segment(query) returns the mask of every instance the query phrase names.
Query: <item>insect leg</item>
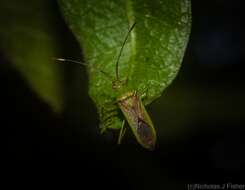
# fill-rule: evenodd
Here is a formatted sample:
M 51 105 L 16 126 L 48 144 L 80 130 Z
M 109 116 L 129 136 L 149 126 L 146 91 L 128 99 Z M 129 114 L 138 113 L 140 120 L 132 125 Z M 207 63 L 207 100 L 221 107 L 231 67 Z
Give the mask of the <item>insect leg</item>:
M 121 144 L 122 139 L 124 136 L 126 132 L 127 127 L 126 129 L 124 125 L 125 125 L 125 120 L 123 120 L 121 128 L 119 134 L 117 144 Z
M 103 106 L 101 109 L 101 123 L 104 123 L 100 125 L 101 133 L 104 133 L 109 127 L 110 129 L 110 127 L 112 123 L 111 119 L 112 117 L 117 115 L 118 113 L 118 112 L 116 107 L 112 107 L 109 109 L 105 109 Z
M 141 95 L 140 93 L 140 97 L 143 102 L 146 98 L 147 100 L 148 94 L 149 89 L 147 88 Z

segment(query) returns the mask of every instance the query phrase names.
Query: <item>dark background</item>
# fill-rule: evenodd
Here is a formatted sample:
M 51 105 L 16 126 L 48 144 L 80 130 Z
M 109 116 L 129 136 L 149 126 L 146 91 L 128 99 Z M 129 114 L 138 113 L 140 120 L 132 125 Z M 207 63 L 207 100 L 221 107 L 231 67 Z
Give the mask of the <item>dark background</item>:
M 98 131 L 98 118 L 95 107 L 87 94 L 87 77 L 84 69 L 76 66 L 67 66 L 64 73 L 66 89 L 65 93 L 66 99 L 64 114 L 60 115 L 53 113 L 49 106 L 40 100 L 27 84 L 20 74 L 13 67 L 2 51 L 0 53 L 0 84 L 1 88 L 0 99 L 1 118 L 0 116 L 1 135 L 4 140 L 4 152 L 2 156 L 6 159 L 5 165 L 7 169 L 4 176 L 14 184 L 18 178 L 20 184 L 28 184 L 33 181 L 37 186 L 45 184 L 48 180 L 56 185 L 78 185 L 78 189 L 83 189 L 88 184 L 90 189 L 94 187 L 112 189 L 187 189 L 187 184 L 196 183 L 202 184 L 245 183 L 244 176 L 244 166 L 245 162 L 244 151 L 245 103 L 244 72 L 245 66 L 244 9 L 242 5 L 242 0 L 238 1 L 204 0 L 206 1 L 192 1 L 192 12 L 193 19 L 191 36 L 181 69 L 178 76 L 171 86 L 167 88 L 162 97 L 148 108 L 160 137 L 155 151 L 149 152 L 141 148 L 128 133 L 121 146 L 115 144 L 116 139 L 112 133 L 102 137 Z M 80 56 L 80 50 L 76 41 L 66 26 L 58 9 L 57 3 L 53 3 L 54 10 L 60 18 L 59 25 L 65 46 L 63 55 L 76 58 Z M 75 68 L 82 75 L 74 75 L 69 72 Z

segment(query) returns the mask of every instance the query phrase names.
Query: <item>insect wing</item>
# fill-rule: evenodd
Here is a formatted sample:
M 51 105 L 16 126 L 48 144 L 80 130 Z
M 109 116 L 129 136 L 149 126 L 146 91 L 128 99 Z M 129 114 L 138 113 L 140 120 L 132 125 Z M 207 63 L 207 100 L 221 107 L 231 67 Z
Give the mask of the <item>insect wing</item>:
M 118 101 L 119 106 L 123 113 L 138 142 L 144 147 L 149 150 L 153 150 L 155 146 L 156 142 L 156 133 L 152 122 L 140 98 L 137 93 L 133 93 L 132 95 L 125 96 L 125 97 Z

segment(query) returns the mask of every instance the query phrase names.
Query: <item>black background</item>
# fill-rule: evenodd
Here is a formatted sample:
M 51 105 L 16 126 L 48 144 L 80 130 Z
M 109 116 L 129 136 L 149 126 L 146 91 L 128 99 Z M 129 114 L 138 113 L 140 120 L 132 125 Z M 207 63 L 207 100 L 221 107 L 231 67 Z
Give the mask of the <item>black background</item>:
M 244 183 L 244 165 L 245 161 L 244 152 L 244 137 L 245 117 L 244 111 L 245 79 L 244 72 L 245 66 L 244 31 L 244 9 L 242 5 L 242 0 L 238 1 L 204 0 L 206 1 L 192 1 L 192 12 L 193 19 L 191 36 L 180 73 L 172 85 L 166 89 L 166 93 L 173 94 L 181 91 L 189 93 L 188 98 L 180 101 L 190 101 L 184 104 L 192 104 L 197 98 L 199 103 L 189 112 L 196 112 L 186 125 L 190 128 L 188 133 L 167 139 L 159 138 L 157 147 L 154 152 L 148 152 L 137 145 L 131 136 L 127 136 L 122 145 L 118 146 L 113 142 L 115 137 L 110 134 L 102 137 L 98 132 L 98 118 L 95 107 L 87 94 L 87 84 L 85 70 L 79 78 L 75 78 L 69 74 L 69 65 L 65 73 L 65 80 L 67 87 L 65 112 L 61 115 L 57 115 L 33 93 L 19 73 L 11 67 L 11 62 L 1 53 L 0 77 L 1 91 L 0 96 L 1 124 L 1 135 L 4 140 L 4 151 L 2 156 L 7 160 L 3 163 L 6 167 L 5 177 L 9 180 L 9 184 L 30 184 L 34 182 L 37 187 L 51 181 L 55 185 L 65 185 L 69 188 L 75 184 L 81 189 L 89 188 L 126 189 L 187 189 L 187 184 L 196 183 L 203 184 Z M 60 17 L 60 26 L 66 48 L 63 54 L 71 57 L 79 57 L 80 49 L 71 33 L 67 28 L 57 7 L 54 2 L 54 9 Z M 159 127 L 158 117 L 164 118 L 164 96 L 158 101 L 163 102 L 162 107 L 156 102 L 148 109 Z M 178 119 L 178 117 L 169 119 Z

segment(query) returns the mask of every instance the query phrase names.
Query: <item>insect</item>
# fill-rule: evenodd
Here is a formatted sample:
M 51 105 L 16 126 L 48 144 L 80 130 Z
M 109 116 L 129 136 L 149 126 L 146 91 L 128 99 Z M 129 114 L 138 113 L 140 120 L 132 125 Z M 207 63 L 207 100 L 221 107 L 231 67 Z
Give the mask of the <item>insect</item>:
M 149 150 L 154 150 L 156 142 L 156 132 L 153 124 L 150 117 L 147 112 L 142 101 L 143 94 L 139 94 L 136 90 L 127 91 L 127 92 L 121 90 L 127 85 L 128 79 L 122 81 L 119 76 L 119 61 L 125 45 L 129 37 L 130 32 L 135 28 L 136 22 L 129 29 L 125 38 L 123 42 L 116 61 L 115 68 L 115 77 L 112 81 L 112 87 L 115 91 L 122 92 L 116 99 L 115 102 L 118 106 L 123 114 L 125 118 L 122 123 L 119 134 L 118 139 L 118 144 L 120 144 L 124 135 L 126 130 L 125 125 L 125 119 L 130 127 L 136 139 L 140 145 Z M 80 64 L 85 66 L 89 66 L 87 64 L 69 59 L 56 58 L 57 61 L 66 61 Z M 101 70 L 98 70 L 102 73 L 108 78 L 113 78 L 109 74 Z

